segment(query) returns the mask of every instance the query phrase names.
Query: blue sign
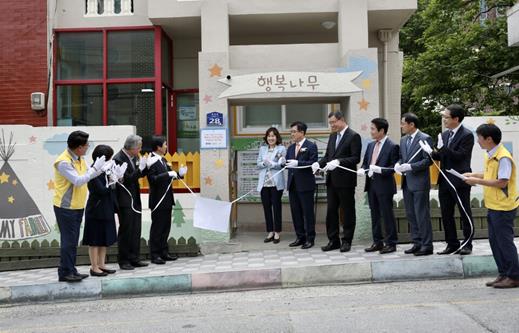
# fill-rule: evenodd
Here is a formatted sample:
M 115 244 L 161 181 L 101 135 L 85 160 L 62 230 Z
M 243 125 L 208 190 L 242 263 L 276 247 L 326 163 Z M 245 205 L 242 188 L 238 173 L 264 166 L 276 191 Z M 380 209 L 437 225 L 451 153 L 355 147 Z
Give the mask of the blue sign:
M 212 112 L 207 114 L 207 126 L 223 126 L 223 113 L 217 112 Z

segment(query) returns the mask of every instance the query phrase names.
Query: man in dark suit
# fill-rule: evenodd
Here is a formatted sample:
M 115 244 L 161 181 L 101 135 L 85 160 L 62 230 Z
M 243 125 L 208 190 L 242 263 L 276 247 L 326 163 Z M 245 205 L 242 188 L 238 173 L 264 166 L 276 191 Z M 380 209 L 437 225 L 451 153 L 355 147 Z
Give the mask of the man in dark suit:
M 421 150 L 420 141 L 424 141 L 431 145 L 432 141 L 431 137 L 418 129 L 419 125 L 418 117 L 412 113 L 407 113 L 402 116 L 401 128 L 404 135 L 400 142 L 400 157 L 399 161 L 395 166 L 395 171 L 403 174 L 402 179 L 402 186 L 406 214 L 411 230 L 411 237 L 414 244 L 410 249 L 403 251 L 407 254 L 413 254 L 416 256 L 433 255 L 433 245 L 432 228 L 430 216 L 430 204 L 429 200 L 430 184 L 430 177 L 429 168 L 432 162 L 427 152 Z
M 117 153 L 113 158 L 116 164 L 121 165 L 126 162 L 128 166 L 124 174 L 122 184 L 125 188 L 118 184 L 117 189 L 117 198 L 119 209 L 118 215 L 119 219 L 118 244 L 118 262 L 121 269 L 126 270 L 132 270 L 136 267 L 144 267 L 148 265 L 147 263 L 140 261 L 141 217 L 142 204 L 141 206 L 139 178 L 144 177 L 147 173 L 146 164 L 148 160 L 144 157 L 139 158 L 142 145 L 142 137 L 132 134 L 126 138 L 124 148 Z
M 471 186 L 459 178 L 445 171 L 452 168 L 462 174 L 472 172 L 470 167 L 472 151 L 474 144 L 474 137 L 471 131 L 465 128 L 461 123 L 463 121 L 465 113 L 461 105 L 454 104 L 447 107 L 442 113 L 443 122 L 447 130 L 438 135 L 438 141 L 437 150 L 432 152 L 433 159 L 441 161 L 441 168 L 448 179 L 456 188 L 462 204 L 470 218 L 472 219 L 470 203 L 470 196 Z M 463 244 L 466 245 L 458 252 L 463 255 L 469 255 L 472 251 L 472 241 L 473 233 L 470 223 L 457 198 L 456 194 L 443 175 L 440 175 L 439 182 L 439 197 L 442 219 L 447 247 L 437 254 L 450 254 L 457 251 L 460 247 L 460 243 L 457 236 L 456 223 L 454 217 L 454 210 L 456 204 L 460 213 L 464 238 Z
M 380 118 L 376 118 L 371 121 L 370 131 L 373 141 L 368 144 L 363 160 L 362 169 L 357 170 L 359 175 L 364 176 L 367 171 L 368 175 L 365 184 L 365 190 L 368 194 L 368 199 L 371 213 L 372 227 L 373 243 L 370 247 L 365 249 L 366 252 L 373 252 L 378 251 L 382 254 L 396 252 L 397 236 L 397 231 L 393 207 L 393 197 L 396 192 L 396 183 L 394 177 L 394 165 L 398 162 L 399 156 L 399 146 L 395 144 L 387 137 L 388 123 L 386 119 Z M 385 227 L 385 247 L 382 234 L 381 217 L 383 218 Z
M 149 184 L 149 207 L 151 211 L 151 217 L 152 221 L 150 231 L 149 243 L 151 262 L 155 264 L 165 264 L 166 261 L 172 261 L 177 259 L 178 257 L 169 253 L 168 244 L 168 238 L 170 233 L 171 227 L 172 208 L 175 204 L 171 182 L 173 178 L 183 177 L 187 171 L 187 167 L 181 167 L 178 173 L 172 170 L 164 156 L 167 152 L 167 144 L 165 138 L 157 136 L 152 138 L 152 147 L 153 151 L 148 160 L 148 172 L 147 176 Z
M 286 165 L 288 169 L 288 178 L 287 185 L 289 192 L 289 198 L 292 218 L 297 239 L 288 245 L 291 247 L 301 246 L 302 249 L 307 249 L 314 246 L 315 236 L 315 226 L 314 203 L 313 199 L 316 187 L 314 175 L 311 168 L 296 168 L 299 167 L 310 166 L 318 159 L 318 153 L 316 144 L 306 139 L 305 137 L 307 125 L 301 122 L 297 121 L 290 125 L 291 129 L 291 137 L 294 143 L 288 147 L 286 157 L 287 160 Z
M 360 160 L 362 146 L 360 135 L 348 127 L 343 114 L 339 110 L 328 114 L 328 120 L 332 133 L 329 138 L 325 155 L 316 163 L 312 167 L 314 172 L 320 168 L 326 170 L 327 202 L 326 229 L 329 242 L 326 246 L 322 247 L 323 252 L 338 249 L 342 252 L 346 252 L 350 250 L 356 224 L 355 199 L 355 188 L 357 184 L 357 174 L 338 168 L 339 165 L 351 169 L 355 171 Z M 339 236 L 339 206 L 343 211 L 343 233 L 342 246 Z

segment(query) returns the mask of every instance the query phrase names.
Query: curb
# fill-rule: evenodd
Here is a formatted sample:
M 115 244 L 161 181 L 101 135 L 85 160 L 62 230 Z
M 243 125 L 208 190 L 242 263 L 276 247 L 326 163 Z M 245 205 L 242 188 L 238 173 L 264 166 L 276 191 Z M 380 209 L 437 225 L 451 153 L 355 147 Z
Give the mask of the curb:
M 76 284 L 56 283 L 0 287 L 0 304 L 13 304 L 31 302 L 42 302 L 70 300 L 91 300 L 129 296 L 167 294 L 178 294 L 274 288 L 283 288 L 338 284 L 371 283 L 457 278 L 458 279 L 496 275 L 497 271 L 493 256 L 450 256 L 423 260 L 417 259 L 408 259 L 366 262 L 355 262 L 343 264 L 244 270 L 143 277 L 102 279 L 97 280 L 91 279 Z

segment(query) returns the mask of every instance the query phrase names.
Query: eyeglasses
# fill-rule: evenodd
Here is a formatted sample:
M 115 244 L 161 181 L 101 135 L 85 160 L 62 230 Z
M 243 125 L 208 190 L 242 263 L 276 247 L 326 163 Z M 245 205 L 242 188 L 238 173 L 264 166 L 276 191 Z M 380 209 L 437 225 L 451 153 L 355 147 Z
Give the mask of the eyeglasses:
M 290 133 L 293 134 L 298 132 L 300 131 L 295 130 L 291 130 Z

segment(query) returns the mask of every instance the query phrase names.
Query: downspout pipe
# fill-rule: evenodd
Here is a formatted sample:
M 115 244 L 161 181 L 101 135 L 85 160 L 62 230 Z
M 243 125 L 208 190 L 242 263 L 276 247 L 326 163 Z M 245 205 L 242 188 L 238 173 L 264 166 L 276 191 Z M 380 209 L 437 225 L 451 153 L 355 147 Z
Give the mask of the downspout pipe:
M 389 88 L 388 65 L 388 43 L 392 37 L 392 30 L 388 29 L 382 29 L 378 31 L 378 38 L 383 44 L 383 62 L 384 82 L 384 86 L 383 107 L 381 117 L 387 119 L 389 112 Z

